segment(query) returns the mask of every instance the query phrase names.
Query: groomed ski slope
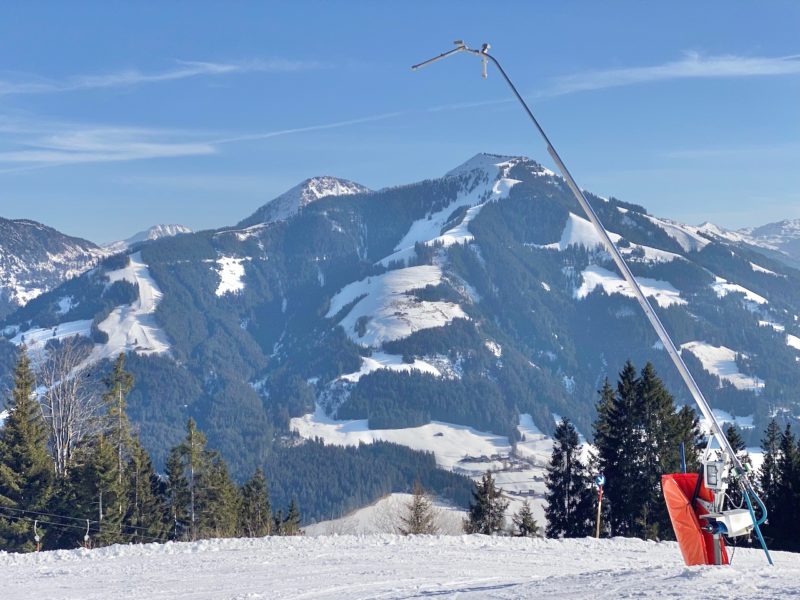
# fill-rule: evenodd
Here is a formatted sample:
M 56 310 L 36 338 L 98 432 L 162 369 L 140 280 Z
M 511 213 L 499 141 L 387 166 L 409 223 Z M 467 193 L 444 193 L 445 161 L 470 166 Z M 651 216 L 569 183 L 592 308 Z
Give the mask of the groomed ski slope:
M 32 599 L 89 600 L 147 599 L 152 600 L 281 600 L 290 599 L 343 600 L 433 598 L 451 599 L 610 598 L 737 598 L 786 599 L 800 594 L 800 554 L 774 552 L 776 567 L 769 567 L 761 551 L 738 549 L 731 567 L 684 567 L 675 543 L 657 543 L 631 539 L 596 540 L 592 539 L 552 540 L 468 536 L 403 538 L 395 535 L 218 540 L 176 544 L 111 547 L 92 551 L 78 550 L 19 555 L 0 554 L 0 587 L 4 600 Z

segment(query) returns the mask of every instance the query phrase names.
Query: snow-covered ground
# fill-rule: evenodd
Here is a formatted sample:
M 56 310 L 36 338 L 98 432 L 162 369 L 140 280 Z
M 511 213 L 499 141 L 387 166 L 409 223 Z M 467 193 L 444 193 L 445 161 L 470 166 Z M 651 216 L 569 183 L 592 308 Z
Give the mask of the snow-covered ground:
M 175 544 L 111 547 L 102 549 L 47 552 L 20 555 L 0 554 L 0 587 L 4 600 L 129 600 L 267 600 L 307 599 L 324 600 L 393 600 L 417 598 L 520 600 L 534 598 L 731 598 L 786 599 L 800 595 L 800 554 L 773 552 L 775 566 L 770 568 L 760 550 L 737 549 L 731 567 L 685 567 L 676 543 L 657 543 L 631 539 L 596 540 L 591 538 L 563 540 L 474 536 L 405 537 L 392 535 L 213 540 Z
M 60 340 L 76 336 L 81 336 L 88 337 L 91 333 L 92 320 L 90 319 L 62 323 L 50 328 L 32 328 L 26 331 L 19 333 L 10 340 L 13 344 L 18 345 L 25 343 L 30 351 L 38 350 L 44 347 L 49 340 Z
M 418 371 L 436 376 L 442 376 L 441 372 L 434 366 L 420 359 L 414 359 L 414 363 L 405 363 L 402 356 L 389 354 L 382 352 L 373 352 L 371 356 L 367 357 L 362 357 L 362 362 L 360 370 L 356 372 L 341 375 L 339 379 L 353 383 L 359 381 L 361 377 L 380 369 L 386 369 L 398 372 L 410 372 L 412 369 Z
M 584 298 L 596 288 L 601 287 L 607 295 L 620 294 L 635 299 L 635 295 L 630 286 L 621 276 L 597 265 L 589 265 L 581 274 L 583 282 L 573 293 L 574 297 L 578 299 Z M 665 308 L 674 304 L 678 305 L 687 304 L 686 300 L 680 297 L 679 291 L 668 282 L 644 277 L 637 277 L 637 280 L 645 295 L 654 299 L 659 306 Z
M 406 337 L 418 330 L 443 326 L 456 318 L 469 318 L 458 304 L 442 301 L 422 301 L 409 292 L 431 285 L 440 284 L 443 274 L 438 265 L 422 265 L 393 271 L 348 284 L 333 297 L 326 317 L 331 318 L 349 304 L 355 301 L 354 305 L 340 321 L 340 325 L 353 341 L 364 346 L 379 347 L 382 343 Z
M 239 258 L 223 256 L 216 260 L 217 267 L 217 271 L 220 281 L 215 292 L 216 296 L 221 296 L 231 293 L 238 293 L 244 289 L 244 284 L 243 279 L 245 272 L 243 264 L 243 258 Z
M 407 514 L 409 504 L 413 496 L 406 493 L 392 493 L 369 505 L 340 518 L 313 524 L 303 528 L 306 536 L 337 535 L 352 535 L 398 533 L 402 517 Z M 433 500 L 434 522 L 440 535 L 463 535 L 463 522 L 467 512 L 437 500 Z
M 705 370 L 717 376 L 722 380 L 728 381 L 738 389 L 747 390 L 757 390 L 764 387 L 764 381 L 756 377 L 749 376 L 741 373 L 736 363 L 736 352 L 724 346 L 717 347 L 702 341 L 693 341 L 681 345 L 681 350 L 688 350 L 700 360 Z

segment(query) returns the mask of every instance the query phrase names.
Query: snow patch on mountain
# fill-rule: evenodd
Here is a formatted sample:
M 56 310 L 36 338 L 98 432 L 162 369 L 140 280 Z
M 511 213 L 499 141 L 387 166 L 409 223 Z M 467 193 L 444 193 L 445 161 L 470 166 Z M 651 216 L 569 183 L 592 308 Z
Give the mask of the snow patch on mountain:
M 423 265 L 391 271 L 346 285 L 333 297 L 326 318 L 332 318 L 350 304 L 355 302 L 340 322 L 348 336 L 355 342 L 364 346 L 379 347 L 382 343 L 406 337 L 419 330 L 443 326 L 457 318 L 469 318 L 458 304 L 441 301 L 423 301 L 411 294 L 412 290 L 439 284 L 442 280 L 442 269 L 436 265 Z
M 773 271 L 760 266 L 752 262 L 749 262 L 751 268 L 754 272 L 758 272 L 775 276 L 786 277 L 783 275 L 781 275 Z
M 441 377 L 442 373 L 434 366 L 423 360 L 414 359 L 413 363 L 408 363 L 404 362 L 403 357 L 398 355 L 393 355 L 382 352 L 373 352 L 371 356 L 367 357 L 362 357 L 362 363 L 359 371 L 342 375 L 338 379 L 353 383 L 358 382 L 363 376 L 381 369 L 385 369 L 397 372 L 410 372 L 414 370 L 436 376 Z
M 434 421 L 418 427 L 398 429 L 370 429 L 367 420 L 336 420 L 327 416 L 319 405 L 314 413 L 291 419 L 290 429 L 297 432 L 302 438 L 309 439 L 321 438 L 328 444 L 343 446 L 356 446 L 362 443 L 372 443 L 376 441 L 384 441 L 400 444 L 416 450 L 434 453 L 438 467 L 455 470 L 464 458 L 490 457 L 503 452 L 508 453 L 511 448 L 507 437 L 479 431 L 467 426 Z
M 767 299 L 738 284 L 731 283 L 720 277 L 715 277 L 715 282 L 711 285 L 718 297 L 724 297 L 730 293 L 743 294 L 746 301 L 759 305 L 767 304 L 768 303 Z
M 699 359 L 706 371 L 717 376 L 722 380 L 727 381 L 738 389 L 756 391 L 764 387 L 764 381 L 757 377 L 746 375 L 741 373 L 736 362 L 737 352 L 724 346 L 717 347 L 702 341 L 693 341 L 681 345 L 681 350 L 687 350 Z
M 647 215 L 641 215 L 660 228 L 664 231 L 679 244 L 684 251 L 688 252 L 701 250 L 710 243 L 710 240 L 702 236 L 700 228 L 679 223 L 666 219 L 658 218 Z
M 41 350 L 49 341 L 54 340 L 60 341 L 72 337 L 77 336 L 90 337 L 91 333 L 92 319 L 61 323 L 53 327 L 43 328 L 32 328 L 19 333 L 9 341 L 16 345 L 25 344 L 29 351 L 34 351 Z
M 527 244 L 530 246 L 547 249 L 563 251 L 572 246 L 581 246 L 589 250 L 604 249 L 603 243 L 590 221 L 573 213 L 569 213 L 567 221 L 558 242 L 546 244 Z M 624 238 L 619 234 L 609 231 L 609 236 L 614 244 L 618 245 L 619 250 L 630 261 L 642 260 L 648 262 L 669 262 L 676 259 L 682 259 L 680 255 L 667 251 L 647 246 L 631 243 L 626 246 L 620 246 L 619 242 Z
M 573 293 L 573 297 L 580 299 L 584 298 L 598 287 L 602 288 L 607 295 L 618 294 L 631 298 L 635 296 L 628 283 L 620 276 L 608 270 L 596 265 L 590 265 L 581 274 L 583 282 Z M 654 299 L 660 307 L 666 308 L 672 305 L 684 305 L 688 302 L 680 297 L 680 292 L 669 282 L 642 277 L 636 278 L 645 295 Z
M 249 259 L 226 256 L 222 256 L 215 261 L 218 266 L 217 271 L 220 281 L 214 293 L 219 297 L 229 294 L 233 294 L 241 292 L 244 288 L 244 284 L 243 279 L 245 272 L 243 261 Z
M 797 350 L 800 350 L 800 337 L 791 334 L 787 334 L 786 341 L 787 345 Z

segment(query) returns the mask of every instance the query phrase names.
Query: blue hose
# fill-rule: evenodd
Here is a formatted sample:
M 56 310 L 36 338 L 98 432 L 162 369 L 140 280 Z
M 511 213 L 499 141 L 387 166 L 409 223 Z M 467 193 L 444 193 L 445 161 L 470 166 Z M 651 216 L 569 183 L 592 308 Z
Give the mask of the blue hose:
M 749 486 L 742 491 L 749 510 L 751 518 L 754 524 L 754 528 L 762 548 L 766 555 L 770 565 L 774 565 L 762 534 L 760 527 L 767 519 L 767 509 L 758 495 Z M 757 521 L 756 518 L 750 496 L 752 494 L 759 506 L 761 512 L 761 516 Z

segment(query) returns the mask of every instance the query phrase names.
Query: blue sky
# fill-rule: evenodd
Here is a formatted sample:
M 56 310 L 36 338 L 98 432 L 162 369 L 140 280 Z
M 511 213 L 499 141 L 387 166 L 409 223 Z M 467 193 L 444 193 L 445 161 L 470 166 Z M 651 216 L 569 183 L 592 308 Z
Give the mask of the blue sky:
M 306 177 L 330 173 L 376 188 L 438 176 L 480 151 L 527 155 L 552 167 L 544 149 L 496 73 L 482 81 L 478 61 L 461 55 L 412 74 L 409 65 L 448 49 L 456 37 L 476 46 L 487 40 L 527 98 L 582 188 L 645 205 L 653 213 L 693 223 L 709 220 L 733 228 L 800 216 L 800 4 L 793 2 L 423 2 L 172 2 L 168 3 L 76 2 L 7 3 L 0 8 L 0 217 L 36 219 L 63 231 L 99 242 L 122 238 L 155 223 L 180 223 L 198 229 L 232 224 Z

